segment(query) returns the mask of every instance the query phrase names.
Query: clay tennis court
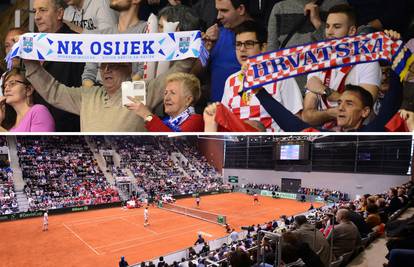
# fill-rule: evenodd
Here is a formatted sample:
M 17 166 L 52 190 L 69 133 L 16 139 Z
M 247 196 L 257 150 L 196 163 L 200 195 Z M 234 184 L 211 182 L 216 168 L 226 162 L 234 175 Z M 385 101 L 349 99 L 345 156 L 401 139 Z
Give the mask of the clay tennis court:
M 224 228 L 216 224 L 156 208 L 150 206 L 150 226 L 145 228 L 143 224 L 143 208 L 130 210 L 119 208 L 114 208 L 59 215 L 50 215 L 49 220 L 49 231 L 42 232 L 42 217 L 0 223 L 0 266 L 112 266 L 117 266 L 120 257 L 125 256 L 129 264 L 147 260 L 179 250 L 184 249 L 194 244 L 199 232 L 203 233 L 206 240 L 216 239 L 226 235 Z M 252 196 L 240 193 L 202 196 L 199 210 L 203 210 L 226 215 L 228 223 L 238 231 L 240 226 L 261 223 L 277 218 L 282 214 L 291 215 L 306 211 L 309 207 L 310 203 L 302 203 L 295 200 L 277 199 L 259 196 L 259 204 L 254 206 Z M 195 200 L 191 198 L 177 200 L 178 205 L 195 208 Z M 315 203 L 314 207 L 319 207 L 323 203 Z

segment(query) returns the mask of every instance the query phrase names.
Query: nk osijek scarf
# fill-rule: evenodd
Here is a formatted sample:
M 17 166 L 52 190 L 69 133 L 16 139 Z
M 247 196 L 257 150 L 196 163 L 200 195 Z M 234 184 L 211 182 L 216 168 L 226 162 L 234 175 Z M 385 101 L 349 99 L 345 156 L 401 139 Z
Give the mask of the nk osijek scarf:
M 18 57 L 31 60 L 68 62 L 108 62 L 106 63 L 165 61 L 180 60 L 192 57 L 199 58 L 202 51 L 202 41 L 200 31 L 182 31 L 184 32 L 141 34 L 60 34 L 38 33 L 27 33 L 21 36 L 19 40 L 13 47 L 10 53 L 7 55 L 6 60 L 10 65 L 13 58 Z
M 364 62 L 369 62 L 381 60 L 392 62 L 395 56 L 402 49 L 402 40 L 394 41 L 382 32 L 374 33 L 324 41 L 279 50 L 262 54 L 248 59 L 248 64 L 243 83 L 245 90 L 261 87 L 266 84 L 300 75 L 327 69 L 346 66 Z

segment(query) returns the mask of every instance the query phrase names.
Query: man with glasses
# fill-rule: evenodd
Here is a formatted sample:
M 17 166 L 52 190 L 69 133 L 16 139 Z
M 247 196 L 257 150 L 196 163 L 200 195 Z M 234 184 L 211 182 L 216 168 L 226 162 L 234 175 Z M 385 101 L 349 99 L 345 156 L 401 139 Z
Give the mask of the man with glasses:
M 102 79 L 102 86 L 94 86 L 90 88 L 80 87 L 74 87 L 70 88 L 60 83 L 44 70 L 38 61 L 33 61 L 25 60 L 26 76 L 39 94 L 53 106 L 57 107 L 80 116 L 81 126 L 81 131 L 92 132 L 127 132 L 146 131 L 143 119 L 139 118 L 125 107 L 122 106 L 122 95 L 121 88 L 122 82 L 131 80 L 132 63 L 102 63 L 99 68 Z M 163 101 L 163 91 L 165 87 L 165 77 L 174 72 L 185 71 L 188 69 L 189 61 L 194 62 L 192 59 L 178 61 L 164 74 L 150 81 L 146 81 L 147 97 L 146 105 L 152 110 Z
M 263 124 L 267 131 L 280 131 L 280 128 L 266 111 L 261 107 L 260 103 L 251 90 L 247 91 L 240 96 L 239 93 L 242 89 L 243 75 L 243 66 L 242 70 L 230 75 L 226 81 L 223 96 L 221 103 L 229 109 L 235 115 L 242 120 L 252 120 L 259 121 Z M 267 35 L 266 30 L 257 23 L 253 21 L 246 21 L 235 28 L 236 41 L 235 44 L 237 60 L 242 66 L 247 62 L 248 57 L 256 55 L 266 50 L 266 43 Z M 300 115 L 302 108 L 302 95 L 294 79 L 288 79 L 264 86 L 264 87 L 273 97 L 294 114 Z

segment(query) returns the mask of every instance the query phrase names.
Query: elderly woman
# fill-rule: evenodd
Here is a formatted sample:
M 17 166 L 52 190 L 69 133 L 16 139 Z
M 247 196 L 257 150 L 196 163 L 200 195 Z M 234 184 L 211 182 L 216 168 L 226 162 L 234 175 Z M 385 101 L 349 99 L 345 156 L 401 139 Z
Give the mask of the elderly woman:
M 144 119 L 146 129 L 152 132 L 202 132 L 204 129 L 203 119 L 201 115 L 195 113 L 193 105 L 199 100 L 201 94 L 200 83 L 198 79 L 194 75 L 190 74 L 177 72 L 169 75 L 166 79 L 166 86 L 164 94 L 164 111 L 168 116 L 162 120 L 151 112 L 148 107 L 141 102 L 131 97 L 128 98 L 134 103 L 126 104 L 126 106 L 129 110 L 133 111 L 140 117 Z
M 42 105 L 33 105 L 33 95 L 34 89 L 27 79 L 25 77 L 24 72 L 19 69 L 13 69 L 5 75 L 2 90 L 4 96 L 0 96 L 0 118 L 1 126 L 0 130 L 14 132 L 51 132 L 55 131 L 55 123 L 48 109 Z

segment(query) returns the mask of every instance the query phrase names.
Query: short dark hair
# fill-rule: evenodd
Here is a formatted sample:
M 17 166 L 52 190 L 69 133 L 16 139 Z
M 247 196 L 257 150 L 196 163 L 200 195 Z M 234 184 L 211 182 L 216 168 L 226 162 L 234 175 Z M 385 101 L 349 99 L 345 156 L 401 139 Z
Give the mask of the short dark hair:
M 300 226 L 306 223 L 307 223 L 307 219 L 305 215 L 299 215 L 295 217 L 294 220 L 297 225 Z
M 178 21 L 179 23 L 178 28 L 182 31 L 189 31 L 198 30 L 201 25 L 201 21 L 194 12 L 191 8 L 185 5 L 177 5 L 175 6 L 167 6 L 162 9 L 158 12 L 158 18 L 164 17 L 168 22 L 174 22 Z
M 60 8 L 64 9 L 68 7 L 68 6 L 65 0 L 52 0 L 51 2 L 53 3 L 56 8 Z
M 328 12 L 328 15 L 336 13 L 340 13 L 345 14 L 348 18 L 350 24 L 354 26 L 357 26 L 357 17 L 356 12 L 354 8 L 347 4 L 339 4 L 341 5 L 336 5 L 330 8 Z
M 368 107 L 372 109 L 373 105 L 373 98 L 370 92 L 369 92 L 365 89 L 359 86 L 355 85 L 349 85 L 351 84 L 347 85 L 346 84 L 345 91 L 348 91 L 353 92 L 358 94 L 361 101 L 364 107 Z
M 238 267 L 249 267 L 251 266 L 251 262 L 248 254 L 242 250 L 238 248 L 236 250 L 230 253 L 228 257 L 230 262 L 231 266 Z
M 231 2 L 232 4 L 235 9 L 239 7 L 240 5 L 244 5 L 246 9 L 246 12 L 248 12 L 249 6 L 249 0 L 231 0 Z
M 378 213 L 378 206 L 374 204 L 369 204 L 371 205 L 367 205 L 366 210 L 369 214 L 373 214 Z
M 262 26 L 253 20 L 246 20 L 239 25 L 234 28 L 234 32 L 236 36 L 243 33 L 248 32 L 254 32 L 258 41 L 262 46 L 262 44 L 267 42 L 267 30 Z

